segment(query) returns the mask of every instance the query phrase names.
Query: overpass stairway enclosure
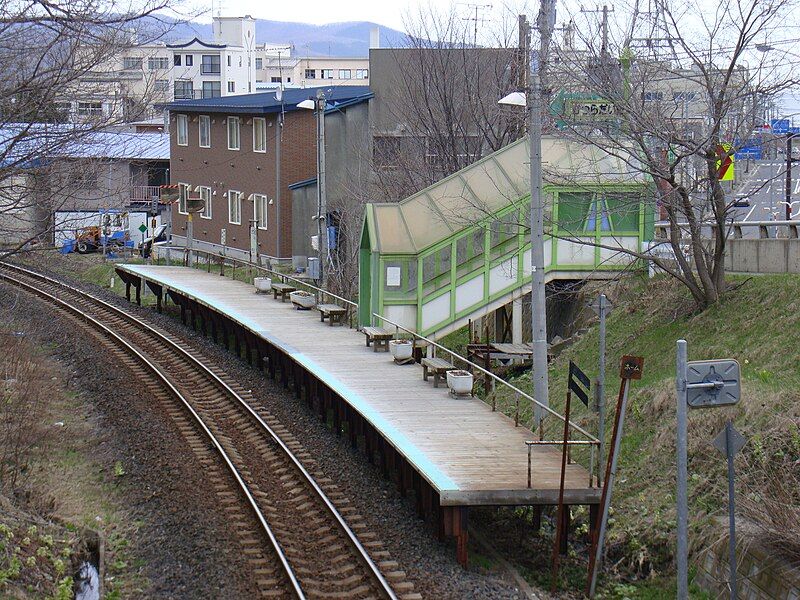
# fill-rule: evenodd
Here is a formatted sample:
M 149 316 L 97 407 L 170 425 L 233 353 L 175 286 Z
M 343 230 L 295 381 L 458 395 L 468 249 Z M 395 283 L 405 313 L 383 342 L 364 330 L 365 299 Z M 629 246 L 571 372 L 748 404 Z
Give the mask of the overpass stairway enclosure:
M 398 203 L 371 203 L 366 208 L 360 243 L 359 325 L 381 325 L 381 317 L 425 336 L 438 338 L 502 307 L 530 290 L 531 264 L 529 229 L 530 196 L 529 173 L 529 144 L 521 139 Z M 647 200 L 653 186 L 627 162 L 592 147 L 547 136 L 542 143 L 545 203 L 545 259 L 546 281 L 612 278 L 636 265 L 624 250 L 642 251 L 653 237 L 654 203 Z

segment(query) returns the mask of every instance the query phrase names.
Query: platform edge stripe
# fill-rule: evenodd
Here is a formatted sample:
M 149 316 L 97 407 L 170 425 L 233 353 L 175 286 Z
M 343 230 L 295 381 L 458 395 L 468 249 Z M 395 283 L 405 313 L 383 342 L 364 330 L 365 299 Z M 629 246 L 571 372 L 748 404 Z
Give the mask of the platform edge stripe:
M 425 454 L 376 411 L 358 394 L 313 360 L 289 344 L 264 331 L 261 327 L 246 317 L 234 316 L 227 308 L 233 308 L 206 298 L 200 298 L 201 291 L 192 288 L 191 284 L 163 281 L 159 282 L 166 287 L 192 294 L 194 298 L 207 306 L 225 314 L 252 332 L 279 347 L 296 361 L 315 373 L 323 374 L 328 379 L 326 383 L 368 419 L 397 449 L 401 449 L 409 461 L 421 469 L 423 476 L 436 486 L 440 492 L 461 491 L 458 485 L 435 466 Z M 128 270 L 142 277 L 154 278 L 152 270 L 164 268 L 176 268 L 151 265 L 117 265 L 124 270 Z M 240 283 L 247 285 L 242 282 L 233 281 L 230 283 Z

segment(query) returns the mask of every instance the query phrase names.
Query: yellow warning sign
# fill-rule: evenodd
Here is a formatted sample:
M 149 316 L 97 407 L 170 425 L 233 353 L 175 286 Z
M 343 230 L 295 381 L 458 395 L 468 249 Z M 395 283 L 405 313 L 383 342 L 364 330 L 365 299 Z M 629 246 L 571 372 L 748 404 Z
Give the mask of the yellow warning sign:
M 720 181 L 733 181 L 735 173 L 734 168 L 734 156 L 731 150 L 732 144 L 724 143 L 717 146 L 717 154 L 718 158 L 716 164 Z

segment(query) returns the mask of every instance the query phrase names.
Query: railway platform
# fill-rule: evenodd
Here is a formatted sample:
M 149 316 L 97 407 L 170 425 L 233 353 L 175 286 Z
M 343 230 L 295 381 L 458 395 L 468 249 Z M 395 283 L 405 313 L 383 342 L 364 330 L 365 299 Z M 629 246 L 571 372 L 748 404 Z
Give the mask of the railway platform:
M 155 293 L 159 308 L 167 297 L 180 307 L 184 321 L 200 327 L 215 339 L 221 334 L 233 339 L 249 360 L 291 387 L 327 420 L 332 413 L 335 432 L 348 437 L 355 448 L 362 437 L 369 460 L 378 459 L 385 475 L 395 480 L 402 495 L 413 489 L 419 515 L 432 517 L 437 524 L 440 537 L 455 537 L 459 562 L 466 564 L 468 507 L 510 505 L 557 505 L 561 470 L 561 448 L 532 445 L 530 487 L 528 483 L 528 448 L 531 432 L 477 398 L 451 396 L 445 388 L 423 381 L 420 365 L 397 366 L 389 354 L 366 348 L 363 334 L 345 327 L 331 327 L 319 319 L 317 311 L 296 311 L 292 304 L 274 300 L 271 295 L 256 294 L 252 285 L 187 267 L 135 265 L 119 265 L 116 273 L 139 293 L 145 284 Z M 601 491 L 584 467 L 575 463 L 566 465 L 565 504 L 589 506 L 594 527 Z

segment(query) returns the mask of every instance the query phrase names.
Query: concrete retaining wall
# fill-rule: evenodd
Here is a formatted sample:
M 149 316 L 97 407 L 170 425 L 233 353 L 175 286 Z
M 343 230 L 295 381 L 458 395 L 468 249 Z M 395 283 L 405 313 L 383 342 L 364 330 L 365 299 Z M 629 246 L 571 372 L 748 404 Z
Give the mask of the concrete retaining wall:
M 726 270 L 730 272 L 753 273 L 800 273 L 800 239 L 794 238 L 776 238 L 762 239 L 728 238 L 725 262 Z
M 800 600 L 800 570 L 776 557 L 775 553 L 755 543 L 742 542 L 738 544 L 737 554 L 738 598 L 749 600 Z M 715 598 L 729 596 L 728 582 L 729 578 L 728 542 L 727 537 L 706 551 L 699 562 L 695 583 L 708 592 Z

